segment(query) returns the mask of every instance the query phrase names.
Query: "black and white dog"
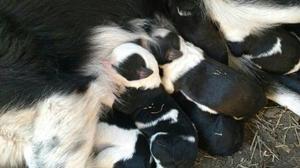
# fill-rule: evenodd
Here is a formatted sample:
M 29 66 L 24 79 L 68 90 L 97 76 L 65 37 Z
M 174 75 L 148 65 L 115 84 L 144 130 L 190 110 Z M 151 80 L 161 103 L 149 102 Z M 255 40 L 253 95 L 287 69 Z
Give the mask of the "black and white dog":
M 105 117 L 101 118 L 98 124 L 97 129 L 97 135 L 95 141 L 95 152 L 96 156 L 94 165 L 98 168 L 150 168 L 152 159 L 150 151 L 149 144 L 145 136 L 138 130 L 130 116 L 118 111 L 109 110 Z
M 150 56 L 155 60 L 154 56 L 149 51 L 137 44 L 131 43 L 125 43 L 115 49 L 113 53 L 117 53 L 120 58 L 127 58 L 124 62 L 118 63 L 115 67 L 119 73 L 129 81 L 138 83 L 139 87 L 135 87 L 138 85 L 130 85 L 126 82 L 126 91 L 118 96 L 118 101 L 115 102 L 112 107 L 121 112 L 132 115 L 133 120 L 138 128 L 147 138 L 149 142 L 151 154 L 158 168 L 189 167 L 193 165 L 197 155 L 197 137 L 195 128 L 193 126 L 191 121 L 172 98 L 161 86 L 157 85 L 151 88 L 147 87 L 148 83 L 159 83 L 160 82 L 148 81 L 144 84 L 145 79 L 139 78 L 150 72 L 159 77 L 158 64 L 156 64 L 157 69 L 151 69 L 137 68 L 144 64 L 136 58 L 142 55 L 146 55 Z M 100 159 L 104 161 L 108 159 L 102 158 Z M 145 56 L 143 58 L 149 58 Z M 135 71 L 136 68 L 139 71 Z
M 243 131 L 244 125 L 242 121 L 238 121 L 229 116 L 226 116 L 222 114 L 213 115 L 201 110 L 194 102 L 188 100 L 184 95 L 179 92 L 174 94 L 175 99 L 181 107 L 190 118 L 196 127 L 199 139 L 199 147 L 207 152 L 212 155 L 224 156 L 228 156 L 233 154 L 238 151 L 241 147 L 243 142 L 244 137 L 244 133 Z
M 253 80 L 247 77 L 247 76 L 232 69 L 211 59 L 207 58 L 201 49 L 194 46 L 190 43 L 184 41 L 181 37 L 166 29 L 157 29 L 150 35 L 157 38 L 161 41 L 170 41 L 173 46 L 182 52 L 182 56 L 173 60 L 169 60 L 166 53 L 154 54 L 156 57 L 160 66 L 163 70 L 162 82 L 168 92 L 171 93 L 178 91 L 182 92 L 188 99 L 198 105 L 198 107 L 204 111 L 215 114 L 221 113 L 239 118 L 249 117 L 259 111 L 266 103 L 266 98 L 262 88 Z M 172 36 L 173 41 L 169 40 Z
M 88 0 L 84 1 L 78 0 L 26 0 L 18 2 L 7 0 L 0 0 L 0 89 L 0 151 L 4 151 L 0 158 L 0 167 L 11 167 L 26 163 L 29 168 L 42 167 L 86 167 L 94 144 L 94 140 L 98 118 L 98 114 L 102 104 L 111 105 L 115 99 L 115 94 L 119 94 L 122 90 L 116 89 L 116 85 L 123 85 L 124 80 L 118 77 L 114 78 L 115 71 L 112 65 L 113 61 L 111 55 L 113 49 L 124 42 L 131 41 L 141 38 L 148 38 L 145 33 L 137 32 L 127 25 L 127 21 L 136 18 L 150 17 L 158 10 L 157 5 L 165 6 L 165 2 L 172 3 L 171 0 L 166 1 L 161 5 L 160 1 L 138 0 L 126 0 L 122 1 L 110 0 Z M 153 79 L 146 82 L 148 88 L 153 87 Z
M 281 28 L 267 30 L 259 34 L 255 35 L 251 35 L 245 38 L 244 41 L 238 44 L 234 45 L 230 48 L 233 55 L 239 57 L 241 56 L 251 60 L 255 64 L 261 69 L 267 72 L 274 74 L 290 74 L 299 71 L 300 67 L 300 41 L 297 36 Z
M 243 140 L 243 122 L 235 120 L 231 117 L 220 114 L 215 115 L 207 113 L 207 111 L 203 111 L 203 108 L 199 107 L 199 103 L 195 103 L 194 101 L 190 101 L 182 94 L 176 91 L 175 96 L 176 100 L 188 115 L 194 124 L 197 129 L 198 135 L 200 137 L 199 142 L 200 147 L 208 152 L 213 155 L 230 155 L 237 151 L 241 147 Z M 155 55 L 158 62 L 162 65 L 166 64 L 170 64 L 177 59 L 179 59 L 185 55 L 183 54 L 192 54 L 185 51 L 187 50 L 182 50 L 183 45 L 181 43 L 185 42 L 176 33 L 171 31 L 164 28 L 153 27 L 149 32 L 155 42 L 154 44 L 141 39 L 136 41 L 140 45 L 144 47 L 149 49 Z M 144 20 L 139 20 L 141 24 L 148 24 Z M 201 76 L 201 73 L 193 76 Z M 202 83 L 208 82 L 203 79 Z M 200 85 L 194 83 L 196 87 Z M 158 23 L 157 25 L 163 25 Z M 157 44 L 160 47 L 156 47 Z M 180 69 L 180 66 L 176 67 Z M 211 99 L 208 96 L 207 99 Z
M 96 149 L 94 165 L 93 166 L 101 168 L 116 168 L 120 167 L 125 168 L 150 168 L 151 164 L 151 155 L 147 139 L 135 125 L 135 123 L 130 114 L 126 114 L 117 110 L 111 110 L 112 107 L 108 107 L 109 111 L 102 119 L 101 117 L 97 127 L 97 133 L 95 141 L 95 149 Z M 125 43 L 113 49 L 111 56 L 113 64 L 112 66 L 116 71 L 118 75 L 113 75 L 117 81 L 122 81 L 123 84 L 118 88 L 122 90 L 126 87 L 133 89 L 137 89 L 142 88 L 147 89 L 149 85 L 146 85 L 150 82 L 153 86 L 155 88 L 160 86 L 160 81 L 158 69 L 158 66 L 153 55 L 146 50 L 133 44 Z M 120 99 L 114 101 L 122 101 L 121 104 L 126 102 L 126 98 L 120 95 Z M 118 102 L 114 102 L 113 106 L 117 106 Z M 134 104 L 140 105 L 138 101 Z
M 186 1 L 174 0 L 178 3 L 172 3 L 178 7 L 170 9 L 175 26 L 179 28 L 178 30 L 185 39 L 193 43 L 204 50 L 207 53 L 217 60 L 223 62 L 227 59 L 227 55 L 221 53 L 226 53 L 226 48 L 217 32 L 209 22 L 211 20 L 217 25 L 227 41 L 234 45 L 237 42 L 242 42 L 247 36 L 255 34 L 280 24 L 291 23 L 300 23 L 300 2 L 297 0 L 241 0 L 184 0 Z M 200 38 L 204 42 L 196 41 Z M 206 30 L 201 27 L 210 28 Z M 214 41 L 216 42 L 209 42 L 209 40 Z M 199 37 L 200 34 L 203 37 Z

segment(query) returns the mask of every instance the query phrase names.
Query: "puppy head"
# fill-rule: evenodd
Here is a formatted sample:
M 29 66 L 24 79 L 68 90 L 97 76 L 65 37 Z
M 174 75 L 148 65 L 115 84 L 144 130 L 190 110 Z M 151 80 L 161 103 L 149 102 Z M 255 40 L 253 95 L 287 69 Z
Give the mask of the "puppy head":
M 160 28 L 155 30 L 154 30 L 150 36 L 154 38 L 155 44 L 150 44 L 150 49 L 153 54 L 157 60 L 160 65 L 169 63 L 176 59 L 177 59 L 184 55 L 183 54 L 180 50 L 182 40 L 181 39 L 179 35 L 166 29 L 162 29 Z
M 159 74 L 158 65 L 153 55 L 145 49 L 138 45 L 133 43 L 126 43 L 119 46 L 114 49 L 111 55 L 112 61 L 113 66 L 117 73 L 115 75 L 115 82 L 122 86 L 130 88 L 139 88 L 150 89 L 154 88 L 159 87 L 160 83 L 161 83 Z

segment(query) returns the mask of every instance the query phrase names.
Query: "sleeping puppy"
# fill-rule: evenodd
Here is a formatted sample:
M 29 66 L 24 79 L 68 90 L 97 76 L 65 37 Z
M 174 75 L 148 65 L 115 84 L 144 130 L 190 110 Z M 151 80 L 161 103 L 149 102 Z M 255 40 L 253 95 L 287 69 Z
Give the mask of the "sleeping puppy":
M 274 74 L 289 74 L 297 72 L 300 68 L 300 42 L 298 38 L 294 35 L 287 31 L 281 28 L 276 28 L 278 29 L 273 29 L 267 30 L 259 34 L 255 35 L 251 35 L 245 38 L 243 42 L 239 43 L 233 43 L 229 44 L 230 49 L 234 56 L 241 56 L 252 61 L 261 69 L 267 72 Z
M 148 143 L 145 136 L 138 130 L 130 116 L 118 111 L 113 111 L 110 109 L 103 118 L 100 119 L 97 128 L 97 133 L 95 143 L 96 157 L 95 159 L 97 168 L 150 168 L 151 162 L 151 156 Z
M 200 137 L 199 142 L 200 147 L 203 148 L 213 155 L 220 155 L 224 156 L 233 154 L 235 152 L 241 147 L 243 139 L 243 124 L 240 122 L 235 120 L 231 117 L 225 116 L 222 114 L 214 115 L 207 113 L 207 111 L 200 107 L 194 102 L 188 100 L 183 96 L 179 96 L 177 92 L 176 97 L 175 95 L 177 101 L 183 109 L 189 116 L 197 129 L 199 137 Z M 156 41 L 154 45 L 149 47 L 151 52 L 155 55 L 157 59 L 160 64 L 167 64 L 184 56 L 184 52 L 180 51 L 180 43 L 182 42 L 179 36 L 175 33 L 169 31 L 165 29 L 158 29 L 161 36 L 157 36 L 157 35 L 154 31 L 152 35 Z M 146 43 L 139 40 L 139 44 L 147 47 Z
M 163 76 L 162 81 L 164 86 L 169 93 L 172 93 L 176 91 L 180 91 L 185 94 L 187 98 L 195 103 L 201 110 L 216 114 L 221 113 L 239 118 L 249 117 L 259 111 L 266 103 L 266 97 L 261 87 L 245 75 L 236 71 L 205 56 L 202 50 L 185 41 L 176 34 L 165 29 L 158 29 L 150 35 L 158 39 L 158 44 L 162 41 L 168 40 L 171 35 L 174 40 L 170 44 L 177 43 L 175 47 L 173 44 L 173 49 L 179 49 L 183 55 L 175 60 L 169 60 L 167 52 L 159 52 L 164 50 L 159 49 L 155 55 L 163 71 Z M 170 50 L 169 48 L 164 51 Z
M 152 156 L 158 167 L 163 167 L 167 168 L 180 167 L 184 168 L 192 166 L 197 156 L 197 138 L 195 130 L 187 116 L 183 113 L 176 103 L 160 86 L 160 78 L 158 70 L 158 65 L 154 57 L 150 52 L 138 45 L 133 43 L 126 43 L 115 48 L 112 54 L 116 61 L 113 65 L 119 75 L 117 75 L 116 80 L 124 86 L 123 91 L 118 97 L 118 100 L 113 103 L 112 107 L 115 111 L 119 111 L 131 116 L 137 127 L 148 139 Z M 114 158 L 112 163 L 105 164 L 109 159 L 106 157 L 115 157 L 115 155 L 111 155 L 105 154 L 105 150 L 100 152 L 96 159 L 100 164 L 112 166 L 118 158 Z M 116 143 L 120 144 L 119 139 Z M 151 64 L 155 62 L 157 64 Z
M 136 124 L 140 131 L 144 133 L 148 138 L 150 146 L 150 150 L 156 164 L 158 168 L 181 168 L 192 167 L 197 156 L 197 144 L 198 140 L 195 129 L 192 124 L 192 122 L 184 112 L 180 108 L 174 100 L 161 88 L 156 89 L 158 90 L 153 90 L 154 95 L 148 96 L 149 94 L 144 94 L 143 98 L 144 97 L 148 97 L 148 101 L 147 106 L 141 107 L 135 111 L 133 118 Z
M 244 134 L 243 129 L 244 127 L 243 122 L 236 120 L 229 116 L 226 116 L 222 114 L 213 115 L 201 110 L 196 104 L 188 100 L 182 93 L 178 92 L 174 94 L 175 99 L 180 106 L 190 118 L 195 126 L 197 130 L 199 141 L 198 143 L 200 148 L 206 151 L 212 155 L 225 156 L 229 156 L 235 153 L 241 148 L 243 141 Z
M 94 166 L 100 168 L 150 168 L 151 164 L 151 156 L 147 139 L 135 125 L 135 122 L 131 119 L 131 115 L 115 110 L 112 110 L 111 107 L 107 107 L 107 114 L 100 118 L 97 128 L 97 134 L 95 140 L 95 144 L 94 148 L 96 149 Z M 159 86 L 160 82 L 158 73 L 157 68 L 157 63 L 151 54 L 146 51 L 136 47 L 128 43 L 129 44 L 123 44 L 115 48 L 112 53 L 113 67 L 116 71 L 117 76 L 116 79 L 119 79 L 120 87 L 125 86 L 132 88 L 148 87 L 143 82 L 147 81 L 153 83 L 154 87 Z M 149 81 L 150 78 L 153 81 Z M 158 77 L 156 80 L 155 77 Z
M 209 57 L 214 59 L 222 63 L 227 64 L 228 62 L 228 55 L 227 51 L 226 42 L 222 35 L 215 24 L 213 22 L 205 13 L 206 12 L 196 11 L 200 9 L 195 3 L 195 1 L 183 0 L 185 1 L 179 0 L 173 0 L 169 4 L 168 2 L 169 10 L 163 13 L 170 19 L 176 28 L 179 34 L 186 40 L 192 43 L 198 47 L 204 50 L 204 51 Z

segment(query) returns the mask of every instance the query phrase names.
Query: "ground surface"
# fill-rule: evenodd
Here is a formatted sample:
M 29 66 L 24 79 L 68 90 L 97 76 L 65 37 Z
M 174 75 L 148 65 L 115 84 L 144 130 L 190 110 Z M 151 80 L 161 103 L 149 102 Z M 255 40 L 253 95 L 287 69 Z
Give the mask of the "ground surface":
M 300 168 L 300 118 L 283 108 L 270 105 L 263 110 L 253 119 L 246 124 L 246 135 L 244 144 L 240 152 L 231 157 L 213 157 L 200 151 L 199 156 L 195 165 L 194 168 Z

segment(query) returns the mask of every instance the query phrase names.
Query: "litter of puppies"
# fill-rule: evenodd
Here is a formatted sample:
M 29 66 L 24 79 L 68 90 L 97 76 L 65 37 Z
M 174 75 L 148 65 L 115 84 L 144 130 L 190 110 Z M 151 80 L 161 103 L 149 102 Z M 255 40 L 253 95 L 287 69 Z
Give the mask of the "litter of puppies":
M 48 168 L 60 167 L 135 168 L 191 168 L 197 158 L 198 148 L 214 156 L 231 156 L 240 149 L 244 140 L 244 131 L 245 123 L 265 107 L 268 99 L 285 107 L 300 116 L 300 12 L 300 4 L 298 0 L 280 1 L 249 1 L 219 0 L 184 1 L 176 0 L 128 0 L 120 1 L 98 0 L 62 0 L 56 4 L 49 0 L 42 2 L 26 0 L 17 4 L 4 0 L 0 2 L 0 38 L 3 42 L 0 47 L 0 148 L 4 155 L 0 157 L 0 167 L 14 167 L 25 165 L 31 168 L 43 167 Z

